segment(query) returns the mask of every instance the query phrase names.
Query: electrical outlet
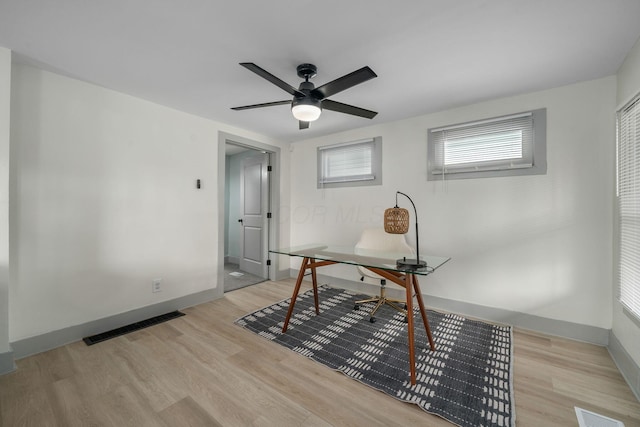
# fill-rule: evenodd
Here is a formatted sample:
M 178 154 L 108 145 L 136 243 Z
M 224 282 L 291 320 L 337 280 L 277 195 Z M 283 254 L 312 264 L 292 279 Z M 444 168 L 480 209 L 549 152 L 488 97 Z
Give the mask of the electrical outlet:
M 157 278 L 159 279 L 154 279 L 152 282 L 152 292 L 154 293 L 159 292 L 162 290 L 161 287 L 161 280 L 163 279 Z

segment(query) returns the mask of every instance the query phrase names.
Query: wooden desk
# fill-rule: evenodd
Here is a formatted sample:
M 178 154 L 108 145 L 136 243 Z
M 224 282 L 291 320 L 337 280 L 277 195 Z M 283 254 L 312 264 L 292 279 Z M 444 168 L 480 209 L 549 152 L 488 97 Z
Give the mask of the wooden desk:
M 299 257 L 303 259 L 297 278 L 282 331 L 286 332 L 292 315 L 301 284 L 307 270 L 311 271 L 314 299 L 316 314 L 320 315 L 319 308 L 316 268 L 334 264 L 349 264 L 366 268 L 384 278 L 405 288 L 407 311 L 407 329 L 409 353 L 409 361 L 411 384 L 415 385 L 416 381 L 415 364 L 415 348 L 413 310 L 413 292 L 415 294 L 431 350 L 435 351 L 435 344 L 431 333 L 417 276 L 425 276 L 430 274 L 449 260 L 451 258 L 429 256 L 424 258 L 427 263 L 427 268 L 416 270 L 401 270 L 396 267 L 396 260 L 405 256 L 409 257 L 412 254 L 404 254 L 367 250 L 358 250 L 348 247 L 337 247 L 318 244 L 274 250 L 269 252 L 285 255 Z

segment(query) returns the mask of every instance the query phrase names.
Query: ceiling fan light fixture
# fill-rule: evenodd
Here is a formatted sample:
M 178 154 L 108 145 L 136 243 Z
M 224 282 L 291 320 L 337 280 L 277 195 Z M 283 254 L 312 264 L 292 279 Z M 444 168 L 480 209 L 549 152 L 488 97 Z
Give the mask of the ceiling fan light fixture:
M 320 117 L 322 110 L 320 105 L 320 101 L 315 100 L 311 98 L 307 97 L 308 98 L 296 98 L 292 103 L 291 111 L 293 115 L 297 120 L 305 122 L 311 122 L 316 120 Z

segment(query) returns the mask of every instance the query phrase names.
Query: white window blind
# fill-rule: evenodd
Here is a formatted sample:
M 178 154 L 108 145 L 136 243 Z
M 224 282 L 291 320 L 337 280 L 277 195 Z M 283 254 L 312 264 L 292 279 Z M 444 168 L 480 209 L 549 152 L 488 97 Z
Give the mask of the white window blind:
M 525 168 L 533 167 L 533 149 L 534 141 L 533 114 L 530 112 L 430 130 L 431 143 L 435 146 L 433 151 L 434 157 L 430 174 L 445 174 Z
M 617 193 L 619 224 L 619 235 L 618 296 L 620 303 L 636 317 L 640 318 L 640 95 L 618 112 L 617 129 Z
M 373 141 L 369 141 L 359 143 L 344 145 L 337 147 L 320 149 L 322 160 L 322 182 L 350 181 L 374 179 L 372 168 L 373 150 Z
M 374 168 L 374 158 L 375 154 L 374 140 L 361 141 L 334 146 L 320 147 L 319 152 L 320 159 L 319 164 L 320 171 L 319 176 L 319 182 L 323 184 L 340 182 L 357 181 L 366 181 L 375 179 Z

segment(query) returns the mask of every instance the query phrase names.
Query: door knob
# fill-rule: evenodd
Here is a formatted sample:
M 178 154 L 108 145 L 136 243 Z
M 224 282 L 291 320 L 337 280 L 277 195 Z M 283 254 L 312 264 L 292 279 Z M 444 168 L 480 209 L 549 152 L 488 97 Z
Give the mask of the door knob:
M 243 223 L 243 219 L 238 219 L 239 224 L 240 223 Z

